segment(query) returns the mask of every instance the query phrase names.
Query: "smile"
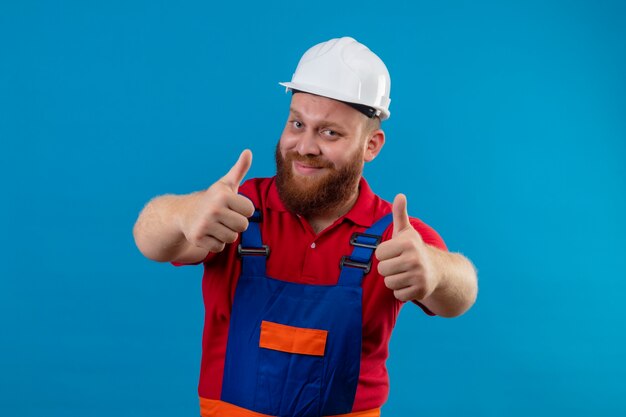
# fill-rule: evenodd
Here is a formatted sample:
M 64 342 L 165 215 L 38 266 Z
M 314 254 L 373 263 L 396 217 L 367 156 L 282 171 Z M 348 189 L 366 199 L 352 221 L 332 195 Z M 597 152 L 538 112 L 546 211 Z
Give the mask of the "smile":
M 298 173 L 302 175 L 314 175 L 320 172 L 325 168 L 321 167 L 317 167 L 304 164 L 300 162 L 294 161 L 293 164 L 294 170 Z

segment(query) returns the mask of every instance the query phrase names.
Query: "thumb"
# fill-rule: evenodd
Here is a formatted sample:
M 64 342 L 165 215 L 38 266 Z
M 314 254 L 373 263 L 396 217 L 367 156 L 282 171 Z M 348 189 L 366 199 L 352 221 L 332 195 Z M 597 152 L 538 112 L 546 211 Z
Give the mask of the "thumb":
M 247 173 L 251 166 L 252 160 L 252 152 L 246 148 L 241 154 L 238 160 L 224 177 L 222 177 L 221 181 L 232 189 L 236 193 L 238 189 L 241 182 Z
M 393 233 L 392 237 L 394 237 L 400 232 L 408 228 L 412 227 L 410 223 L 409 218 L 407 211 L 407 203 L 406 196 L 402 194 L 398 194 L 394 199 L 392 211 L 393 215 Z

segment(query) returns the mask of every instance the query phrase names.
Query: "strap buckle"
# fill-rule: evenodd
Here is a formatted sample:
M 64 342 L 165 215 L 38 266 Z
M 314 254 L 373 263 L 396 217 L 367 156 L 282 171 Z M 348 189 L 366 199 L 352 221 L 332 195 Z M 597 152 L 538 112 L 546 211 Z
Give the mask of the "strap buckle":
M 382 237 L 378 235 L 374 235 L 365 233 L 354 232 L 350 239 L 350 244 L 357 247 L 361 247 L 369 249 L 376 249 L 380 243 Z M 362 237 L 374 240 L 374 243 L 362 243 L 357 241 L 358 237 Z
M 241 256 L 251 255 L 256 256 L 269 256 L 269 254 L 270 250 L 268 245 L 263 245 L 260 247 L 248 247 L 244 248 L 241 244 L 239 244 L 237 250 L 238 254 Z
M 344 266 L 352 267 L 364 270 L 365 275 L 366 274 L 370 271 L 372 262 L 371 259 L 369 262 L 365 263 L 355 261 L 351 260 L 349 256 L 343 256 L 340 262 L 340 266 L 341 270 Z

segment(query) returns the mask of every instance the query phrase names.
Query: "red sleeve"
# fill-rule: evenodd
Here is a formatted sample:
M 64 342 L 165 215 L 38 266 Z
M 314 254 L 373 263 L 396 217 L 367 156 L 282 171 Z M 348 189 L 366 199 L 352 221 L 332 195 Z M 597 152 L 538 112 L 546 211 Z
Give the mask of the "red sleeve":
M 410 218 L 411 224 L 415 230 L 419 233 L 425 243 L 445 251 L 448 251 L 447 247 L 445 243 L 439 234 L 431 227 L 425 223 L 418 219 L 414 218 Z M 413 303 L 419 306 L 427 315 L 432 316 L 437 315 L 432 312 L 425 306 L 417 301 L 414 300 Z
M 439 234 L 431 227 L 425 223 L 418 219 L 414 218 L 410 218 L 411 224 L 415 230 L 419 233 L 425 243 L 445 251 L 448 251 L 447 247 L 445 243 Z

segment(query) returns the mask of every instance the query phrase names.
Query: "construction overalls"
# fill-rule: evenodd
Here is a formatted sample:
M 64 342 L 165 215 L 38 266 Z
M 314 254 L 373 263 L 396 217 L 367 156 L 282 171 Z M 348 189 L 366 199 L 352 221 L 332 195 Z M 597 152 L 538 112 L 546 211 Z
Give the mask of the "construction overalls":
M 242 233 L 238 251 L 242 258 L 242 270 L 236 289 L 230 322 L 222 386 L 221 400 L 200 399 L 202 417 L 305 417 L 340 416 L 380 417 L 380 409 L 351 413 L 355 397 L 359 375 L 362 335 L 362 279 L 371 267 L 373 253 L 384 231 L 392 221 L 392 214 L 385 215 L 364 233 L 354 233 L 350 241 L 354 248 L 351 255 L 342 257 L 337 285 L 309 285 L 277 280 L 266 275 L 266 261 L 270 249 L 262 243 L 261 231 L 262 213 L 257 210 L 250 220 L 248 229 Z

